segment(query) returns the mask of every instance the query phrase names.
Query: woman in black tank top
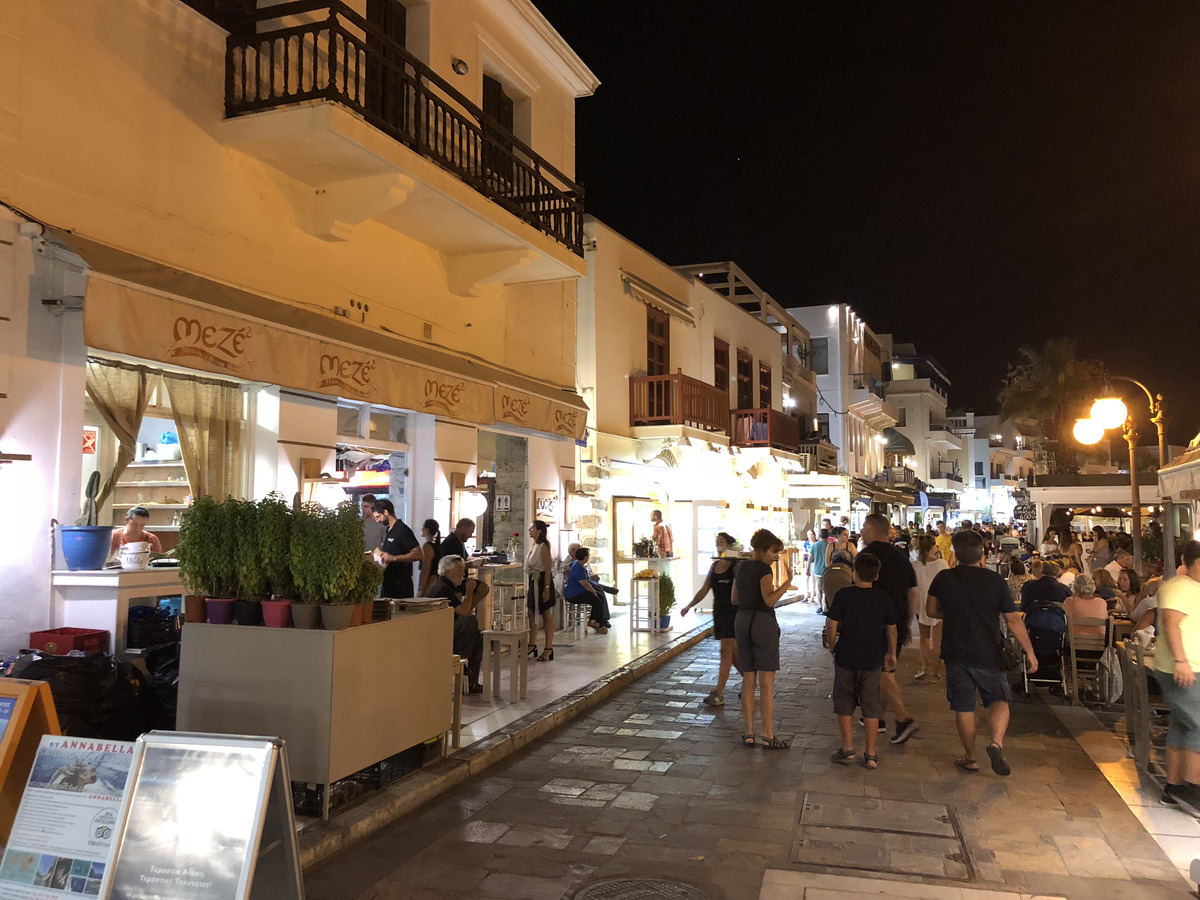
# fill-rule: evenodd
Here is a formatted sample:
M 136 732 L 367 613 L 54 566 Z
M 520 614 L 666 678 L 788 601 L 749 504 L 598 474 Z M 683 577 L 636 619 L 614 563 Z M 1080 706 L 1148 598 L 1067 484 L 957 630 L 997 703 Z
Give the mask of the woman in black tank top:
M 684 615 L 706 597 L 711 589 L 714 598 L 713 607 L 713 638 L 720 641 L 721 654 L 717 687 L 704 698 L 704 703 L 711 706 L 724 706 L 724 691 L 731 669 L 736 663 L 736 642 L 734 638 L 734 621 L 736 617 L 736 608 L 732 602 L 732 591 L 738 559 L 728 555 L 734 552 L 736 541 L 729 533 L 720 532 L 715 540 L 719 556 L 712 564 L 703 584 L 691 602 L 680 610 L 680 616 Z

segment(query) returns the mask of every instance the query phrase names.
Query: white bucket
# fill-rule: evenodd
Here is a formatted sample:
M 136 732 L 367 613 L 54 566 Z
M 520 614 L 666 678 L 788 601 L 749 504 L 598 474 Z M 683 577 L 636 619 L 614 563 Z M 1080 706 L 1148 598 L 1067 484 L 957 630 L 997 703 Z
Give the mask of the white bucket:
M 118 558 L 122 569 L 130 570 L 145 569 L 149 568 L 150 548 L 149 542 L 132 542 L 122 546 L 119 553 Z

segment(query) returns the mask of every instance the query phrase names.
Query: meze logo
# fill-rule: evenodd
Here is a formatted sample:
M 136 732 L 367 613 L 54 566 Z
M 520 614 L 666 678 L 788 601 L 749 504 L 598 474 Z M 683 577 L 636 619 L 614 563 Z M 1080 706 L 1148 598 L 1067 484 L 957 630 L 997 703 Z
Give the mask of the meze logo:
M 574 436 L 577 431 L 577 422 L 579 414 L 579 410 L 560 410 L 555 411 L 555 419 L 554 432 L 566 436 Z
M 332 354 L 323 354 L 319 360 L 318 388 L 336 387 L 352 395 L 364 397 L 378 392 L 378 387 L 371 384 L 371 378 L 376 365 L 375 361 L 347 358 Z
M 426 380 L 424 390 L 425 398 L 422 409 L 440 409 L 447 413 L 453 413 L 461 401 L 465 390 L 465 384 L 461 382 L 445 382 L 432 378 Z
M 173 343 L 169 346 L 168 355 L 173 358 L 196 357 L 218 368 L 231 371 L 242 371 L 250 365 L 245 357 L 246 345 L 253 331 L 248 325 L 240 328 L 207 324 L 196 318 L 181 316 L 175 319 L 172 331 Z
M 500 417 L 524 425 L 531 401 L 527 398 L 519 398 L 506 393 L 501 395 L 501 410 Z

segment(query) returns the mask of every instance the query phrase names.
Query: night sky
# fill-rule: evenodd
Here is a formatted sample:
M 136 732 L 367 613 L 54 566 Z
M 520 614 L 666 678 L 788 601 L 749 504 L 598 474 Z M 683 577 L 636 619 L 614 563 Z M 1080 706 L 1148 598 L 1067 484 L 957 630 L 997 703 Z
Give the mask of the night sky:
M 1040 2 L 775 3 L 657 0 L 534 0 L 602 83 L 595 96 L 577 101 L 577 172 L 591 213 L 671 265 L 732 259 L 785 307 L 846 301 L 876 330 L 938 358 L 953 379 L 950 406 L 992 413 L 1004 372 L 1019 346 L 1066 334 L 1115 373 L 1140 379 L 1167 400 L 1170 440 L 1185 444 L 1200 428 L 1200 7 L 1191 0 Z M 1153 426 L 1143 421 L 1143 444 L 1154 444 Z

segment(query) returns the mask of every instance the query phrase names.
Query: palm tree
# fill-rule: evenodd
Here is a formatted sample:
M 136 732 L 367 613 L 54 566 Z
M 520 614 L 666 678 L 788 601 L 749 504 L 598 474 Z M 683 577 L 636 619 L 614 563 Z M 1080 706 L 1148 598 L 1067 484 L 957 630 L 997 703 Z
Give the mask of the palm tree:
M 1049 338 L 1040 349 L 1025 346 L 1019 349 L 1019 360 L 1010 365 L 999 398 L 1002 420 L 1020 415 L 1038 421 L 1041 434 L 1036 461 L 1039 470 L 1056 475 L 1078 472 L 1077 453 L 1079 449 L 1072 432 L 1076 419 L 1086 415 L 1087 407 L 1102 381 L 1103 367 L 1099 361 L 1078 358 L 1075 342 L 1068 338 Z

